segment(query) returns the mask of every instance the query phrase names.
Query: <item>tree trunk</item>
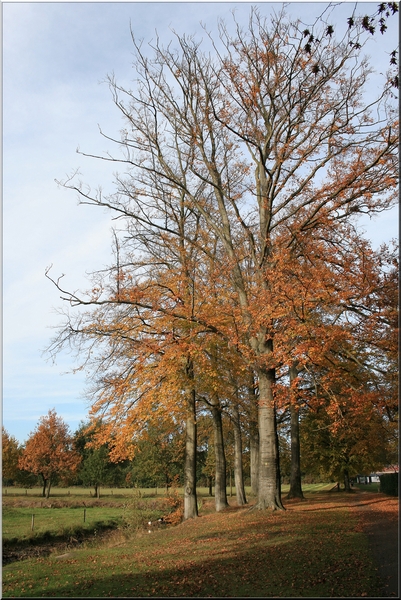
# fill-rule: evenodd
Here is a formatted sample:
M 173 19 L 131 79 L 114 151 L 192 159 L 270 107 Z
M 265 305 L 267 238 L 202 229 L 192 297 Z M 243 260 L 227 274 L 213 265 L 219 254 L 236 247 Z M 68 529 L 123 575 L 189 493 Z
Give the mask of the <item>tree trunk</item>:
M 294 498 L 305 499 L 302 491 L 300 459 L 300 446 L 299 423 L 299 411 L 298 406 L 291 402 L 290 407 L 290 422 L 291 444 L 291 462 L 290 485 L 290 489 L 287 498 L 289 499 Z M 295 365 L 292 365 L 289 370 L 290 380 L 290 384 L 295 380 L 298 375 L 298 371 Z
M 196 463 L 197 441 L 196 408 L 195 390 L 191 388 L 188 392 L 187 408 L 186 429 L 185 455 L 184 474 L 184 520 L 197 517 L 198 515 L 196 488 Z M 190 359 L 187 365 L 187 374 L 190 379 L 193 379 L 193 365 Z
M 46 496 L 47 500 L 48 499 L 50 495 L 51 485 L 51 478 L 49 478 L 48 481 Z
M 42 479 L 43 483 L 42 493 L 42 497 L 46 497 L 46 493 L 47 479 L 41 474 Z
M 259 434 L 258 429 L 257 422 L 251 420 L 250 425 L 249 435 L 250 453 L 250 467 L 251 487 L 251 491 L 253 495 L 257 497 L 258 493 L 258 484 L 259 462 Z
M 256 391 L 254 374 L 251 371 L 250 376 L 250 382 L 248 386 L 248 391 L 250 402 L 249 429 L 250 468 L 251 488 L 251 492 L 256 498 L 258 494 L 259 461 L 259 442 L 258 419 L 258 397 Z
M 226 462 L 224 448 L 221 408 L 218 399 L 214 397 L 213 401 L 214 403 L 211 409 L 213 418 L 214 438 L 215 460 L 215 505 L 216 511 L 220 511 L 228 507 L 226 484 Z
M 291 423 L 290 427 L 291 435 L 291 462 L 290 485 L 290 489 L 287 495 L 288 499 L 294 498 L 305 499 L 302 491 L 300 461 L 300 448 L 299 425 L 299 412 L 298 407 L 291 403 L 290 412 Z
M 212 497 L 213 495 L 213 489 L 212 491 L 213 484 L 213 480 L 212 476 L 208 476 L 208 482 L 209 492 L 209 496 Z
M 279 458 L 278 440 L 275 408 L 272 387 L 275 380 L 275 375 L 273 369 L 266 370 L 258 367 L 259 391 L 258 422 L 259 426 L 259 467 L 258 490 L 258 500 L 256 508 L 263 509 L 284 510 L 281 499 L 281 488 Z
M 237 405 L 233 405 L 232 411 L 233 419 L 232 417 L 234 440 L 234 476 L 236 492 L 237 505 L 243 505 L 247 503 L 244 484 L 243 476 L 242 453 L 242 441 L 239 412 Z
M 352 492 L 350 482 L 349 473 L 348 469 L 345 469 L 344 472 L 344 481 L 345 491 L 347 492 Z

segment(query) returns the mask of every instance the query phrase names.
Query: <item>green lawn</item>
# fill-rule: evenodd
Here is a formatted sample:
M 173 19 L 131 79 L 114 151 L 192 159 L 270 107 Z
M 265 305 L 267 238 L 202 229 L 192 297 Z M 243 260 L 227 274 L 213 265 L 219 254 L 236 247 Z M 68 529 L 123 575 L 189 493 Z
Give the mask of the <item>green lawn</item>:
M 380 483 L 376 483 L 374 481 L 373 483 L 363 484 L 357 484 L 355 483 L 353 487 L 362 491 L 377 492 L 379 491 Z
M 61 537 L 82 530 L 92 531 L 99 524 L 107 526 L 121 522 L 122 509 L 105 507 L 73 508 L 16 508 L 3 506 L 3 543 L 44 538 L 48 534 Z

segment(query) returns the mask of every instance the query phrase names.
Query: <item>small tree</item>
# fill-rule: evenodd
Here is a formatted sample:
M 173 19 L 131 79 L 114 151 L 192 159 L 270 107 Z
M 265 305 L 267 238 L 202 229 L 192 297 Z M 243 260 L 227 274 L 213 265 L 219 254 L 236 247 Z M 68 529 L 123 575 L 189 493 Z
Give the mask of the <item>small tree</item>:
M 22 452 L 22 449 L 16 438 L 10 435 L 3 426 L 2 429 L 2 474 L 3 482 L 12 483 L 18 479 L 19 471 L 18 462 Z
M 49 497 L 51 486 L 57 476 L 73 472 L 77 469 L 80 460 L 79 456 L 72 447 L 72 438 L 70 435 L 68 426 L 61 417 L 57 416 L 55 409 L 49 411 L 47 415 L 40 418 L 39 423 L 27 442 L 24 450 L 18 462 L 19 468 L 37 475 L 41 478 L 43 485 L 43 497 Z
M 89 485 L 94 487 L 95 497 L 100 498 L 100 486 L 109 483 L 112 478 L 112 472 L 113 466 L 110 461 L 108 444 L 98 445 L 95 442 L 95 437 L 101 428 L 101 421 L 92 422 L 90 421 L 86 423 L 82 423 L 74 435 L 74 447 L 81 458 L 81 464 L 77 475 L 84 485 Z
M 104 485 L 109 482 L 111 467 L 109 459 L 109 453 L 106 446 L 99 447 L 101 448 L 91 449 L 83 462 L 79 475 L 85 485 L 93 485 L 95 490 L 95 495 L 98 499 L 100 496 L 100 485 Z
M 132 462 L 132 473 L 136 481 L 147 485 L 160 483 L 165 486 L 167 494 L 174 482 L 178 480 L 181 473 L 184 462 L 185 442 L 185 436 L 181 424 L 174 424 L 167 420 L 158 424 L 149 424 L 138 441 L 136 452 Z

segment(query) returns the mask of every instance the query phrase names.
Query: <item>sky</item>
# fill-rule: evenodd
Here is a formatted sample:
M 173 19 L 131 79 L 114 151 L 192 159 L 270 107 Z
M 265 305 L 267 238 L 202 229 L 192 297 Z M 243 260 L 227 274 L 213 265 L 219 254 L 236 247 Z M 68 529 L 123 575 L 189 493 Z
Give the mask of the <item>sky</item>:
M 68 289 L 86 289 L 86 274 L 108 265 L 111 259 L 111 215 L 95 207 L 79 206 L 75 194 L 57 185 L 56 180 L 63 180 L 76 169 L 80 170 L 83 180 L 112 192 L 113 169 L 106 163 L 85 158 L 76 153 L 77 146 L 86 153 L 102 153 L 112 148 L 99 133 L 99 125 L 106 134 L 117 137 L 122 125 L 120 114 L 113 104 L 105 78 L 113 72 L 119 83 L 128 85 L 135 74 L 132 67 L 133 53 L 130 26 L 136 36 L 148 42 L 157 34 L 166 42 L 173 38 L 172 29 L 181 34 L 199 33 L 201 21 L 213 32 L 219 17 L 230 21 L 233 8 L 239 22 L 246 24 L 251 4 L 247 2 L 42 2 L 2 2 L 3 51 L 3 170 L 2 209 L 3 223 L 2 404 L 2 424 L 21 443 L 26 441 L 41 417 L 52 408 L 75 430 L 88 413 L 84 373 L 69 373 L 76 364 L 70 354 L 62 352 L 54 365 L 43 353 L 61 320 L 57 310 L 62 305 L 59 292 L 45 277 L 45 269 L 51 264 L 54 277 L 65 274 L 64 283 Z M 364 221 L 366 233 L 375 248 L 399 234 L 397 210 L 372 221 Z M 387 68 L 385 49 L 393 50 L 398 44 L 398 19 L 394 17 L 387 34 L 378 42 L 372 63 L 378 70 Z M 306 21 L 317 15 L 325 4 L 290 2 L 287 10 Z M 282 3 L 253 3 L 265 14 Z M 345 19 L 349 16 L 354 2 L 338 8 L 338 15 Z M 361 11 L 373 12 L 376 3 L 360 3 Z

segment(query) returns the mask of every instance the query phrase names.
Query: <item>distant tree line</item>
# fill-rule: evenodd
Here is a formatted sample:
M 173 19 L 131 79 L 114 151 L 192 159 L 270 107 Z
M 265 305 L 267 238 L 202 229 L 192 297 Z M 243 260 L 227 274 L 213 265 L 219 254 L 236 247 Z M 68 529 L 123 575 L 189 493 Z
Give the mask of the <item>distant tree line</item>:
M 184 486 L 183 472 L 185 444 L 185 432 L 182 424 L 173 431 L 162 423 L 158 428 L 153 425 L 146 428 L 141 440 L 137 442 L 135 457 L 116 462 L 112 460 L 108 443 L 98 446 L 95 434 L 102 426 L 101 422 L 83 421 L 74 433 L 70 433 L 69 428 L 53 409 L 41 418 L 37 426 L 25 443 L 21 444 L 2 427 L 2 486 L 34 487 L 40 485 L 44 496 L 49 497 L 52 486 L 84 486 L 92 489 L 93 496 L 100 496 L 101 487 L 128 488 L 162 488 L 167 494 L 171 487 Z M 300 465 L 300 481 L 308 482 L 343 481 L 345 468 L 351 478 L 397 462 L 397 435 L 385 428 L 379 418 L 373 419 L 370 415 L 349 423 L 348 434 L 340 427 L 334 434 L 326 414 L 303 409 L 301 416 L 302 459 Z M 198 454 L 196 480 L 198 487 L 207 487 L 211 496 L 216 492 L 216 456 L 212 416 L 205 413 L 199 416 Z M 230 416 L 223 410 L 223 418 L 226 493 L 231 484 L 239 502 L 246 502 L 245 489 L 236 490 L 235 471 L 235 442 Z M 291 447 L 291 412 L 289 407 L 283 413 L 278 426 L 282 482 L 289 483 L 294 476 Z M 250 442 L 250 432 L 242 429 L 244 444 L 240 459 L 243 485 L 252 486 L 252 494 L 256 495 L 254 476 L 251 467 L 252 454 Z M 222 489 L 217 488 L 216 505 L 224 496 Z

